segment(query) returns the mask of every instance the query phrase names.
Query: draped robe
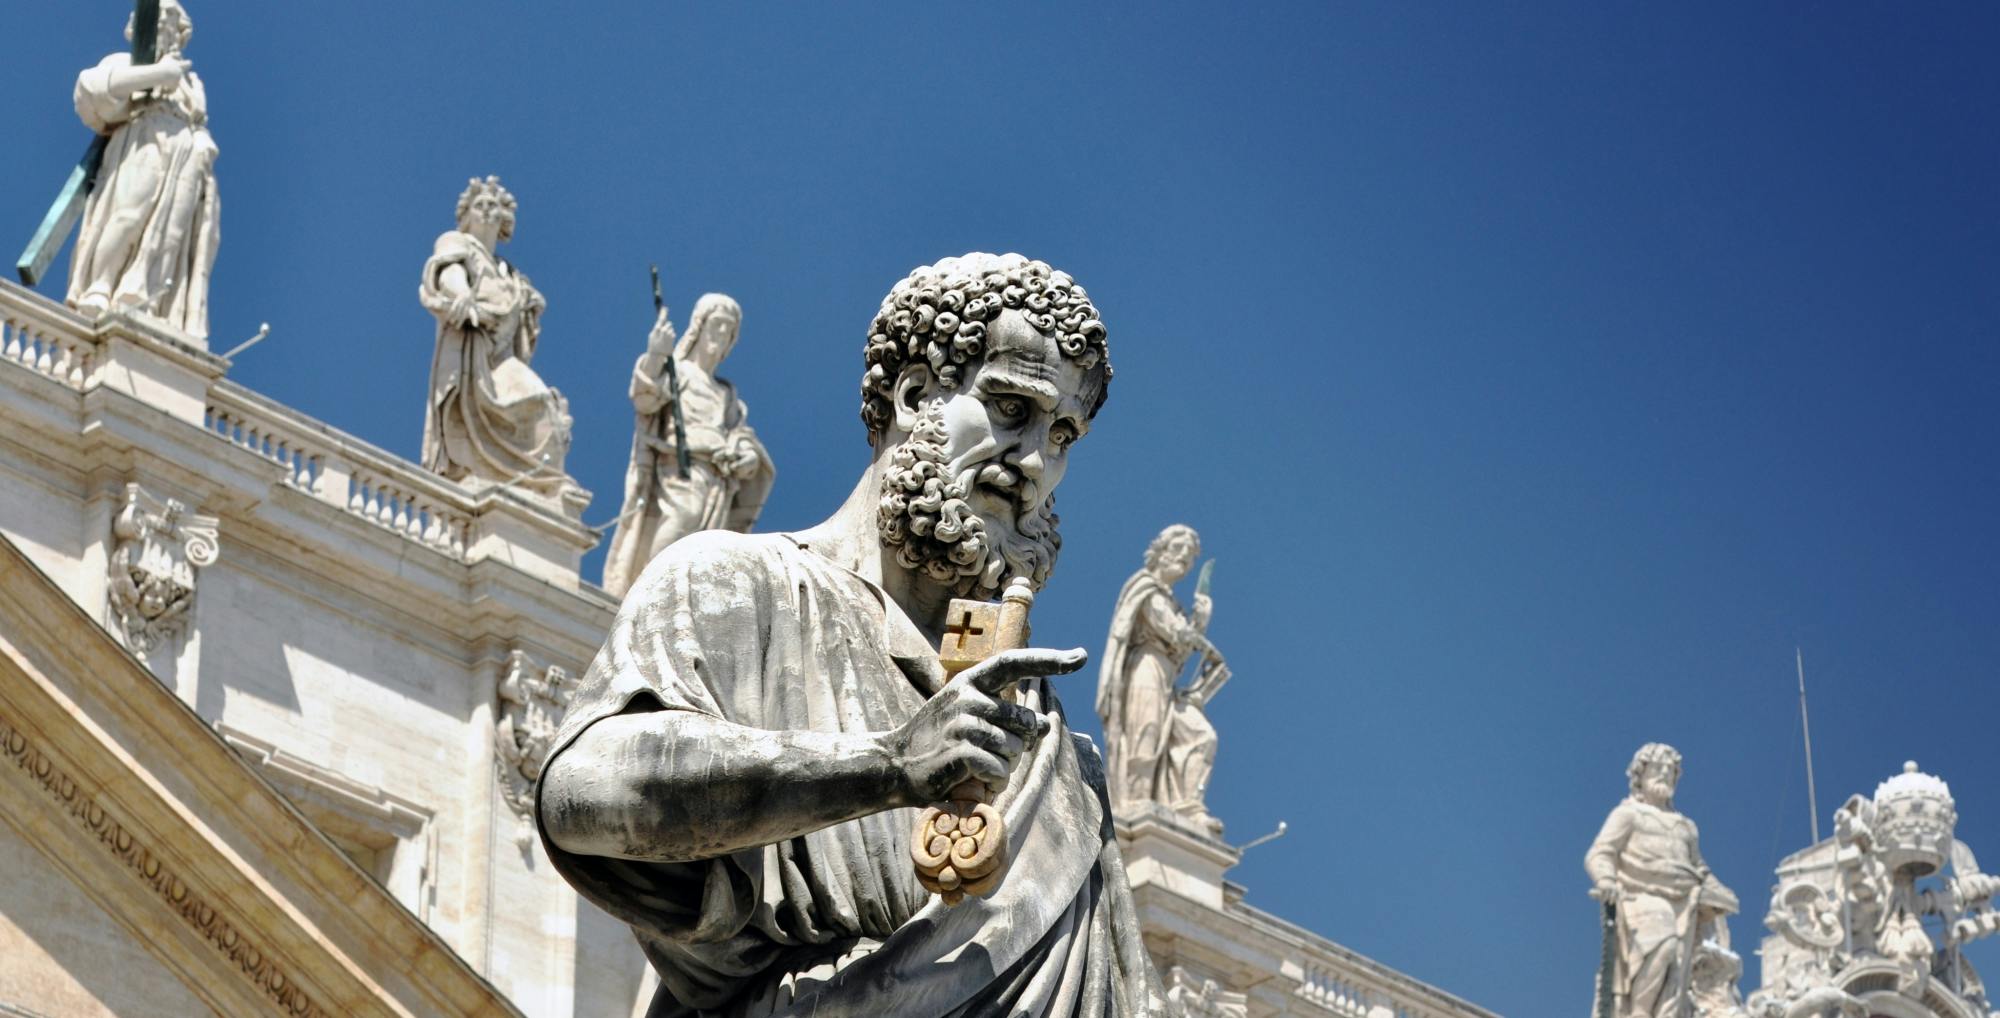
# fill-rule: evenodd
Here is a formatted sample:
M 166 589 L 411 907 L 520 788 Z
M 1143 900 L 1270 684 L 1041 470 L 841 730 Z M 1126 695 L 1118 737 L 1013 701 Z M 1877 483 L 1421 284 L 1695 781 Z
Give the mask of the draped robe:
M 1169 585 L 1146 569 L 1131 577 L 1120 591 L 1101 665 L 1096 707 L 1106 733 L 1111 797 L 1118 804 L 1154 802 L 1196 817 L 1206 816 L 1202 795 L 1215 758 L 1216 733 L 1200 707 L 1176 695 L 1176 678 L 1196 645 L 1201 632 L 1181 611 Z
M 87 127 L 109 137 L 95 183 L 87 198 L 72 258 L 67 300 L 71 307 L 91 305 L 142 310 L 200 341 L 208 335 L 207 294 L 219 240 L 219 203 L 213 169 L 219 151 L 207 129 L 205 91 L 199 78 L 190 71 L 173 91 L 123 94 L 110 89 L 110 76 L 132 66 L 130 53 L 115 53 L 79 76 L 74 91 L 75 109 Z
M 1144 952 L 1103 792 L 1102 770 L 1089 740 L 1071 734 L 1046 682 L 1036 681 L 1023 702 L 1053 715 L 1054 728 L 1019 757 L 1007 788 L 997 801 L 1009 833 L 1011 866 L 994 895 L 948 908 L 918 887 L 907 850 L 916 810 L 888 809 L 777 843 L 696 862 L 668 863 L 573 855 L 543 840 L 558 869 L 587 898 L 630 925 L 661 979 L 650 1016 L 930 1018 L 1015 1015 L 1078 1018 L 1165 1014 L 1166 1003 Z M 754 728 L 856 733 L 892 729 L 907 721 L 945 678 L 937 657 L 915 625 L 879 587 L 782 534 L 746 535 L 710 530 L 673 544 L 646 568 L 621 608 L 607 642 L 582 680 L 550 755 L 551 761 L 594 721 L 631 708 L 688 711 Z
M 747 407 L 729 381 L 709 374 L 690 361 L 678 362 L 679 393 L 667 393 L 667 378 L 661 356 L 648 351 L 636 363 L 628 391 L 635 407 L 634 437 L 625 480 L 623 506 L 607 552 L 602 587 L 621 598 L 644 566 L 664 548 L 690 533 L 716 528 L 746 532 L 753 526 L 774 483 L 775 471 L 771 458 L 747 422 Z M 756 454 L 757 464 L 747 477 L 726 476 L 716 465 L 716 454 L 727 451 L 740 455 L 745 447 Z M 690 459 L 687 478 L 680 477 L 674 451 L 673 402 L 680 400 Z
M 528 278 L 469 234 L 451 230 L 439 237 L 423 271 L 419 299 L 439 320 L 423 439 L 423 466 L 450 479 L 516 484 L 553 498 L 573 486 L 563 471 L 572 424 L 565 398 L 528 367 L 539 336 L 539 321 L 546 302 Z M 451 265 L 461 265 L 475 294 L 479 326 L 449 320 L 452 297 L 442 289 L 442 276 Z

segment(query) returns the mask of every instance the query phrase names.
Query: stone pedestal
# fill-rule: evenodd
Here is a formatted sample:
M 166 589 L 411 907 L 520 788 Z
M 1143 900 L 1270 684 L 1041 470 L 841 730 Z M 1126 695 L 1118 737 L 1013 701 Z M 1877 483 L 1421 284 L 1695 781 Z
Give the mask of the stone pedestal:
M 1150 804 L 1139 804 L 1120 811 L 1116 817 L 1128 881 L 1134 889 L 1153 884 L 1211 909 L 1222 910 L 1229 895 L 1222 875 L 1239 861 L 1241 853 L 1169 809 Z

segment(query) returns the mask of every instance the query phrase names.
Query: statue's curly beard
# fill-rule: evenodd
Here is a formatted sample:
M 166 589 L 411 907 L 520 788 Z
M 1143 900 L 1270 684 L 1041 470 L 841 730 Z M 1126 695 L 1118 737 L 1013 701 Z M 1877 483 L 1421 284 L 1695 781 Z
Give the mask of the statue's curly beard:
M 895 450 L 884 473 L 877 525 L 882 543 L 903 568 L 921 571 L 929 579 L 948 586 L 956 596 L 991 600 L 999 597 L 1007 581 L 1016 576 L 1026 577 L 1037 590 L 1047 581 L 1060 549 L 1059 520 L 1053 511 L 1053 498 L 1018 516 L 1010 526 L 988 527 L 987 521 L 967 503 L 976 483 L 1003 475 L 1007 468 L 993 461 L 968 467 L 955 477 L 946 477 L 947 459 L 942 400 L 926 405 L 908 439 Z
M 1641 786 L 1645 798 L 1654 804 L 1664 808 L 1671 807 L 1675 790 L 1675 784 L 1665 779 L 1655 778 L 1642 779 Z

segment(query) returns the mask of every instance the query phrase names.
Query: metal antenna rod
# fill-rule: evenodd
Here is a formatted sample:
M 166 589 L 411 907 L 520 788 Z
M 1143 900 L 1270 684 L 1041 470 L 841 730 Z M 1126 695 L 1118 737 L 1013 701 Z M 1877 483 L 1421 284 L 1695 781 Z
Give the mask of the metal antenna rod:
M 1820 838 L 1810 728 L 1801 648 L 1795 646 L 1795 657 L 1798 677 L 1801 715 L 1805 749 L 1809 804 L 1813 844 L 1819 844 Z

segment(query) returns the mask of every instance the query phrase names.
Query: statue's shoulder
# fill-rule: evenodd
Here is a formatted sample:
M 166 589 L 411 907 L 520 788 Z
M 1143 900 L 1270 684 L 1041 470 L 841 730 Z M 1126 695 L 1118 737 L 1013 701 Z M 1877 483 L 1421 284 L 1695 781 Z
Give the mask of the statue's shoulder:
M 645 568 L 639 583 L 658 583 L 676 575 L 692 586 L 723 585 L 733 587 L 753 586 L 788 572 L 796 560 L 809 555 L 784 535 L 773 533 L 744 534 L 725 530 L 713 530 L 694 533 L 673 542 Z
M 474 252 L 482 250 L 478 240 L 468 234 L 455 230 L 449 230 L 440 235 L 434 243 L 433 259 L 459 259 L 471 257 Z

